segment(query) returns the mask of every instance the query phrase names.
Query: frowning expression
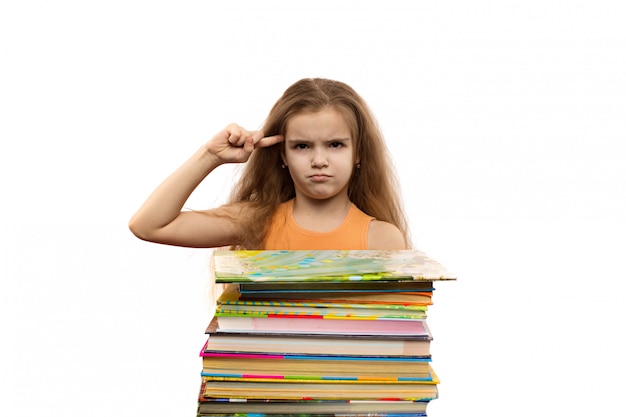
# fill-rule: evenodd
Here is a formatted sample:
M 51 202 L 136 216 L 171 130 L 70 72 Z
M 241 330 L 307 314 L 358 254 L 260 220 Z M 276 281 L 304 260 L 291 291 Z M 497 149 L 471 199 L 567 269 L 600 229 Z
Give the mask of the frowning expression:
M 326 108 L 320 111 L 301 113 L 290 118 L 286 125 L 284 150 L 282 156 L 294 182 L 297 197 L 304 197 L 319 200 L 328 199 L 336 197 L 347 197 L 347 188 L 356 163 L 352 133 L 342 113 L 332 108 Z

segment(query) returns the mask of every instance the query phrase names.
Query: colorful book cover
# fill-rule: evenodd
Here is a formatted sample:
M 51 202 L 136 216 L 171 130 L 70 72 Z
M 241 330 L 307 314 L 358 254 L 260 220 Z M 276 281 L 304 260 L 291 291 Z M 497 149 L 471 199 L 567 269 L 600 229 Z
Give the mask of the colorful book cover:
M 342 356 L 312 355 L 287 355 L 253 354 L 205 352 L 201 352 L 203 365 L 202 376 L 215 380 L 254 380 L 258 381 L 282 379 L 296 382 L 311 381 L 350 381 L 355 383 L 364 382 L 397 382 L 432 381 L 430 358 L 403 357 L 405 358 L 390 357 Z
M 327 413 L 321 414 L 317 413 L 313 414 L 309 413 L 288 413 L 290 414 L 282 413 L 278 414 L 274 413 L 269 414 L 253 412 L 254 413 L 230 413 L 226 414 L 222 413 L 209 413 L 211 414 L 203 413 L 201 408 L 196 417 L 426 417 L 427 413 L 333 413 L 331 414 Z
M 381 377 L 365 375 L 366 376 L 351 375 L 347 376 L 330 374 L 321 376 L 319 375 L 302 375 L 298 374 L 294 375 L 276 374 L 253 374 L 222 373 L 206 370 L 202 370 L 201 375 L 205 380 L 210 381 L 243 382 L 265 382 L 306 383 L 311 384 L 332 382 L 339 383 L 376 383 L 399 384 L 405 384 L 419 382 L 428 382 L 432 381 L 433 376 L 413 377 Z
M 264 317 L 240 317 L 216 316 L 217 322 L 217 332 L 240 332 L 244 331 L 249 333 L 318 334 L 387 336 L 425 336 L 429 334 L 423 320 L 403 319 L 384 319 L 367 317 L 363 318 L 344 318 L 312 316 L 311 317 L 298 315 L 293 316 L 281 315 L 268 315 Z
M 377 281 L 362 281 L 352 282 L 348 281 L 336 282 L 299 282 L 295 283 L 285 282 L 250 282 L 238 284 L 242 293 L 256 293 L 263 292 L 271 294 L 277 292 L 374 292 L 432 292 L 434 288 L 432 281 L 400 281 L 394 280 L 390 281 L 382 280 Z
M 390 399 L 386 400 L 289 400 L 267 399 L 258 400 L 254 399 L 212 398 L 207 398 L 201 395 L 205 387 L 201 387 L 199 399 L 198 412 L 200 416 L 229 417 L 240 416 L 269 417 L 285 417 L 289 416 L 310 417 L 414 417 L 426 416 L 426 411 L 429 401 L 403 401 Z
M 382 302 L 374 303 L 366 297 L 360 302 L 358 296 L 352 297 L 352 302 L 342 301 L 342 299 L 324 299 L 323 294 L 320 298 L 307 300 L 291 299 L 272 300 L 268 295 L 268 299 L 251 299 L 242 298 L 242 295 L 237 285 L 228 284 L 220 296 L 217 301 L 218 310 L 224 309 L 228 306 L 234 309 L 235 306 L 240 307 L 239 310 L 244 310 L 248 306 L 284 308 L 285 307 L 305 307 L 338 308 L 355 309 L 359 308 L 366 309 L 383 309 L 400 310 L 423 311 L 427 311 L 427 306 L 432 304 L 431 298 L 427 296 L 427 300 L 423 303 L 418 305 L 409 302 L 405 303 L 386 303 Z M 252 310 L 257 311 L 261 311 L 262 309 L 257 308 Z
M 344 318 L 395 318 L 426 319 L 427 305 L 413 305 L 405 303 L 379 303 L 357 302 L 358 298 L 354 303 L 317 300 L 241 300 L 237 285 L 229 284 L 217 301 L 215 316 L 240 316 L 245 317 L 249 316 L 266 317 L 270 315 L 295 315 Z
M 219 381 L 202 378 L 204 384 L 202 396 L 210 398 L 272 399 L 299 400 L 305 399 L 320 400 L 338 400 L 342 399 L 361 400 L 379 400 L 392 399 L 411 401 L 423 401 L 437 398 L 439 380 L 434 373 L 431 381 L 400 383 L 388 383 L 372 382 L 354 383 L 350 381 L 312 381 L 304 383 L 284 380 L 278 380 L 271 382 L 245 381 Z
M 355 303 L 373 305 L 422 306 L 432 305 L 432 292 L 401 292 L 393 291 L 389 292 L 385 291 L 378 292 L 374 291 L 343 291 L 339 292 L 331 291 L 302 292 L 290 291 L 258 292 L 240 292 L 237 299 L 233 300 L 223 300 L 223 303 L 231 303 L 238 304 L 244 302 L 304 302 L 313 303 L 317 302 L 324 303 Z M 226 284 L 226 286 L 237 286 L 238 284 L 230 284 Z
M 414 326 L 401 332 L 395 332 L 388 330 L 380 333 L 376 331 L 381 323 L 391 323 L 399 320 L 348 320 L 352 323 L 365 323 L 366 328 L 362 329 L 360 324 L 357 329 L 350 329 L 346 332 L 326 332 L 315 329 L 308 326 L 302 327 L 303 321 L 294 322 L 295 318 L 290 318 L 286 320 L 275 317 L 271 320 L 279 320 L 289 328 L 281 329 L 254 328 L 254 322 L 260 320 L 268 320 L 268 318 L 245 318 L 213 317 L 205 331 L 206 334 L 219 336 L 262 337 L 274 339 L 278 337 L 289 338 L 294 337 L 319 338 L 327 340 L 328 338 L 337 339 L 361 339 L 360 342 L 386 340 L 394 339 L 412 341 L 431 341 L 433 337 L 425 320 L 418 320 Z M 300 320 L 329 322 L 334 320 L 314 319 L 306 319 L 300 318 Z M 229 321 L 226 326 L 219 323 L 218 319 Z M 367 324 L 378 323 L 374 328 L 367 328 Z M 343 328 L 347 320 L 337 320 L 344 322 Z
M 248 353 L 211 352 L 206 350 L 206 342 L 199 356 L 205 358 L 219 358 L 227 360 L 231 362 L 238 359 L 255 360 L 263 360 L 274 361 L 278 360 L 291 361 L 330 361 L 330 364 L 335 364 L 343 362 L 353 362 L 368 361 L 386 363 L 394 362 L 398 364 L 417 363 L 426 365 L 431 362 L 431 357 L 402 357 L 402 358 L 383 356 L 351 355 L 337 355 L 327 354 L 323 355 L 287 354 Z
M 295 355 L 353 356 L 374 357 L 405 357 L 430 358 L 430 346 L 431 336 L 425 336 L 419 339 L 378 338 L 348 337 L 344 336 L 334 337 L 311 337 L 307 335 L 272 336 L 262 335 L 209 333 L 206 341 L 201 351 L 200 356 L 204 353 L 230 353 L 253 354 Z
M 310 281 L 369 281 L 392 280 L 450 280 L 456 278 L 438 263 L 426 256 L 423 252 L 415 250 L 347 250 L 283 251 L 214 251 L 214 269 L 216 282 L 256 282 L 279 281 L 287 282 Z
M 375 320 L 382 319 L 407 319 L 424 320 L 427 316 L 425 311 L 421 310 L 399 310 L 383 309 L 347 308 L 343 307 L 337 308 L 330 307 L 326 308 L 298 306 L 226 306 L 224 307 L 218 307 L 215 312 L 215 317 L 240 317 L 244 318 L 253 317 L 257 317 L 262 318 L 288 316 L 288 317 L 299 316 L 310 318 L 335 319 Z
M 274 412 L 268 413 L 250 412 L 216 413 L 203 411 L 206 409 L 203 402 L 198 411 L 197 417 L 426 417 L 427 413 L 398 413 L 380 412 L 372 413 L 368 412 L 352 413 L 339 412 L 337 413 L 307 413 L 303 412 L 287 413 L 280 413 L 278 414 Z

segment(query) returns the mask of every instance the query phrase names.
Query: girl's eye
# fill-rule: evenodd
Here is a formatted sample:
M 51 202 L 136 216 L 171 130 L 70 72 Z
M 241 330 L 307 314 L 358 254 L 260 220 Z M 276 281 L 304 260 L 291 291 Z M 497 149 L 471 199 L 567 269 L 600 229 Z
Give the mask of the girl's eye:
M 344 145 L 340 142 L 331 142 L 330 147 L 334 148 L 338 148 Z
M 306 144 L 302 143 L 295 145 L 295 149 L 306 149 L 308 146 Z

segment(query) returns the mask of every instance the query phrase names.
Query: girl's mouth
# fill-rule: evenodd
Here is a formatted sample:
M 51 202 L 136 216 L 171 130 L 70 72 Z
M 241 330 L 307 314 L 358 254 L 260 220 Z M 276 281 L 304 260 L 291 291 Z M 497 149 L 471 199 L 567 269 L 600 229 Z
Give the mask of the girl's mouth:
M 315 174 L 308 177 L 314 182 L 323 182 L 327 181 L 331 178 L 329 175 L 323 174 Z

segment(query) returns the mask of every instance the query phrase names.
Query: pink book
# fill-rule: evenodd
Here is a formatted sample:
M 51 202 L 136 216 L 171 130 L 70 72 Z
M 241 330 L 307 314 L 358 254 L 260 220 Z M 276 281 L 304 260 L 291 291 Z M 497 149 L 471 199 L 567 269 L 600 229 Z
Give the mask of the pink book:
M 274 317 L 233 317 L 219 316 L 217 320 L 217 332 L 232 333 L 273 333 L 306 334 L 367 335 L 375 336 L 380 335 L 412 336 L 429 335 L 423 320 L 397 319 L 387 319 L 369 320 L 324 318 L 319 316 L 298 316 L 286 317 L 282 316 Z

